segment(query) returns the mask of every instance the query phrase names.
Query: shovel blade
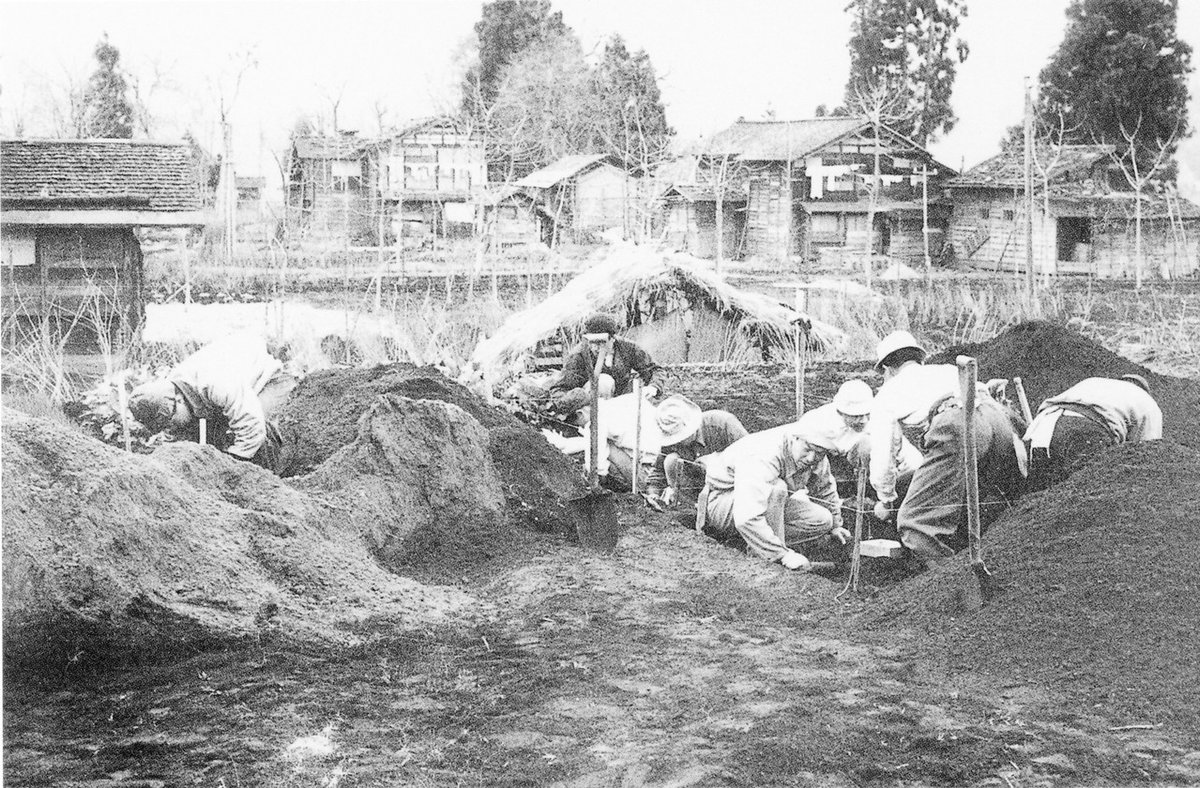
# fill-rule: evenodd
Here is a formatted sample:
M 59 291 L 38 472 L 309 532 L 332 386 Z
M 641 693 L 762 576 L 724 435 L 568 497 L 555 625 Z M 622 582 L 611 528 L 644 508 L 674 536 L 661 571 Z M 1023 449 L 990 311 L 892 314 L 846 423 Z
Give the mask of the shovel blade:
M 581 496 L 571 499 L 570 503 L 576 514 L 577 532 L 580 544 L 585 548 L 602 552 L 611 552 L 616 546 L 619 534 L 619 524 L 613 495 L 607 490 L 600 489 L 590 491 Z

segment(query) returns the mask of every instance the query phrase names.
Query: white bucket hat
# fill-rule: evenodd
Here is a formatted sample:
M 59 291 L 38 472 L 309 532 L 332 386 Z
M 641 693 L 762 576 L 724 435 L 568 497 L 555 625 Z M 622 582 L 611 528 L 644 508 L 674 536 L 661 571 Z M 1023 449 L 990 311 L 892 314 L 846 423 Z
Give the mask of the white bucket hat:
M 663 400 L 656 408 L 655 415 L 656 422 L 662 434 L 662 445 L 667 446 L 677 444 L 698 432 L 702 423 L 702 413 L 700 407 L 687 398 L 680 395 L 672 395 Z
M 872 406 L 873 394 L 869 385 L 862 380 L 849 380 L 842 384 L 835 395 L 833 401 L 834 406 L 839 413 L 849 416 L 863 416 L 869 414 Z
M 893 353 L 899 350 L 911 348 L 920 351 L 923 361 L 927 354 L 926 350 L 921 346 L 910 332 L 902 330 L 898 330 L 883 338 L 877 346 L 877 360 L 875 366 L 877 370 L 881 369 L 884 361 Z

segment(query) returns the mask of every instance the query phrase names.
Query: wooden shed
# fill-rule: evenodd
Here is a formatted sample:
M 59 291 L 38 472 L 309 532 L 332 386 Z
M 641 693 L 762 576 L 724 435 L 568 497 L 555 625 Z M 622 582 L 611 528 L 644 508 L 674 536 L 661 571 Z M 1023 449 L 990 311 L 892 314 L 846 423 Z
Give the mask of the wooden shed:
M 541 225 L 542 241 L 552 246 L 561 240 L 583 241 L 604 230 L 618 228 L 627 236 L 637 223 L 636 208 L 640 181 L 622 169 L 614 158 L 601 154 L 566 155 L 552 164 L 534 171 L 514 183 L 533 197 Z
M 379 208 L 372 200 L 366 178 L 368 142 L 351 131 L 334 136 L 303 135 L 293 138 L 288 158 L 287 193 L 287 224 L 294 238 L 336 243 L 345 246 L 370 243 L 377 232 Z
M 722 238 L 722 259 L 732 259 L 738 257 L 745 239 L 746 194 L 732 189 L 724 191 L 720 202 L 721 216 L 718 222 L 718 194 L 716 190 L 693 184 L 674 184 L 664 191 L 661 198 L 663 205 L 662 238 L 671 248 L 704 259 L 716 259 L 718 223 Z
M 46 140 L 14 139 L 0 141 L 3 176 L 0 186 L 0 218 L 3 255 L 3 306 L 6 343 L 18 340 L 30 330 L 42 330 L 73 345 L 94 342 L 97 328 L 135 329 L 144 316 L 142 252 L 135 227 L 202 227 L 201 200 L 193 162 L 187 145 L 124 140 Z
M 1037 152 L 1042 165 L 1033 169 L 1032 257 L 1035 272 L 1042 274 L 1080 274 L 1109 279 L 1136 278 L 1137 198 L 1112 158 L 1113 147 L 1104 145 L 1068 145 Z M 952 205 L 950 239 L 958 262 L 972 268 L 995 271 L 1024 272 L 1026 265 L 1026 200 L 1024 188 L 1024 149 L 1018 147 L 1001 153 L 947 181 L 946 190 Z M 1167 279 L 1195 276 L 1200 267 L 1200 208 L 1166 189 L 1140 197 L 1142 275 Z

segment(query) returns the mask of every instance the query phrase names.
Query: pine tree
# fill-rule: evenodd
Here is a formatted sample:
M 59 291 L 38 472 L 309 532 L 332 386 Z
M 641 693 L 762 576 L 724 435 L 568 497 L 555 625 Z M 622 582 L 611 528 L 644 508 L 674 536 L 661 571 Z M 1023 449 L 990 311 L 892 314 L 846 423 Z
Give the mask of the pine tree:
M 610 151 L 621 159 L 628 170 L 650 167 L 665 157 L 674 131 L 668 124 L 655 69 L 644 49 L 631 54 L 620 36 L 615 34 L 607 43 L 596 73 L 597 91 L 602 113 L 598 119 L 600 136 Z
M 94 138 L 133 138 L 133 108 L 127 95 L 128 87 L 125 77 L 118 67 L 120 55 L 119 50 L 109 42 L 106 34 L 95 46 L 94 55 L 99 64 L 91 76 L 83 96 L 81 128 L 85 137 Z
M 561 12 L 552 11 L 549 0 L 493 0 L 483 6 L 481 19 L 473 26 L 478 40 L 477 60 L 468 69 L 463 82 L 462 109 L 475 119 L 481 118 L 494 103 L 500 86 L 500 78 L 503 71 L 517 56 L 536 43 L 553 39 L 572 32 L 563 22 Z
M 1135 143 L 1139 162 L 1153 161 L 1163 144 L 1172 152 L 1179 139 L 1188 133 L 1186 106 L 1188 98 L 1187 76 L 1191 71 L 1191 47 L 1176 35 L 1177 0 L 1073 0 L 1067 10 L 1068 23 L 1062 44 L 1040 75 L 1038 114 L 1043 117 L 1063 117 L 1068 142 L 1083 144 L 1098 142 L 1127 147 L 1125 133 L 1137 132 Z
M 957 30 L 966 12 L 966 0 L 851 0 L 848 9 L 853 15 L 850 44 L 851 65 L 845 93 L 848 106 L 859 94 L 876 91 L 882 86 L 888 93 L 900 97 L 898 114 L 905 119 L 896 123 L 896 129 L 923 145 L 952 129 L 957 120 L 949 104 L 957 65 L 965 60 L 969 51 L 966 43 L 957 37 Z

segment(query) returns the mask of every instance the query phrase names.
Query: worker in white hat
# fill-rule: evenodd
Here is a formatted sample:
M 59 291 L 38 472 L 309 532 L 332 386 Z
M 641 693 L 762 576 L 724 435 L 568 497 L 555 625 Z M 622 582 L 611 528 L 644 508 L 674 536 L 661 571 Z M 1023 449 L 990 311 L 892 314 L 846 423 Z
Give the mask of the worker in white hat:
M 966 490 L 964 461 L 961 453 L 963 420 L 957 367 L 949 364 L 925 365 L 926 351 L 908 331 L 896 331 L 884 338 L 877 347 L 877 368 L 885 379 L 873 402 L 870 418 L 870 481 L 878 498 L 875 515 L 886 522 L 894 515 L 902 543 L 921 559 L 935 559 L 952 554 L 966 545 Z M 998 516 L 1018 493 L 1022 480 L 1023 449 L 1007 413 L 980 385 L 976 398 L 975 425 L 982 521 L 985 526 Z M 905 438 L 924 455 L 914 472 L 905 497 L 897 510 L 896 480 L 902 467 L 899 458 Z
M 1105 447 L 1122 443 L 1161 439 L 1163 435 L 1163 413 L 1149 390 L 1149 384 L 1142 375 L 1128 374 L 1115 379 L 1098 377 L 1086 378 L 1057 395 L 1043 401 L 1024 436 L 1030 445 L 1030 464 L 1029 487 L 1034 490 L 1043 489 L 1066 478 L 1086 459 Z
M 297 383 L 268 352 L 262 337 L 240 334 L 210 343 L 171 369 L 165 379 L 152 381 L 136 387 L 131 393 L 128 407 L 133 417 L 153 433 L 167 432 L 177 439 L 199 440 L 199 420 L 206 419 L 206 441 L 234 457 L 249 461 L 274 471 L 278 463 L 282 440 L 270 417 Z
M 728 411 L 715 409 L 704 411 L 695 403 L 682 395 L 672 395 L 660 402 L 655 409 L 655 416 L 662 438 L 662 449 L 657 458 L 648 483 L 648 504 L 653 508 L 672 506 L 679 500 L 688 505 L 694 504 L 705 480 L 705 470 L 701 458 L 723 451 L 748 433 L 738 418 Z
M 851 535 L 843 525 L 842 504 L 829 463 L 829 455 L 844 455 L 853 450 L 866 425 L 872 402 L 871 388 L 861 381 L 849 381 L 841 387 L 833 402 L 804 413 L 797 422 L 746 436 L 721 453 L 706 458 L 707 481 L 698 501 L 697 531 L 706 527 L 718 534 L 739 533 L 753 554 L 779 562 L 788 569 L 804 569 L 810 562 L 803 552 L 831 539 L 844 545 Z

